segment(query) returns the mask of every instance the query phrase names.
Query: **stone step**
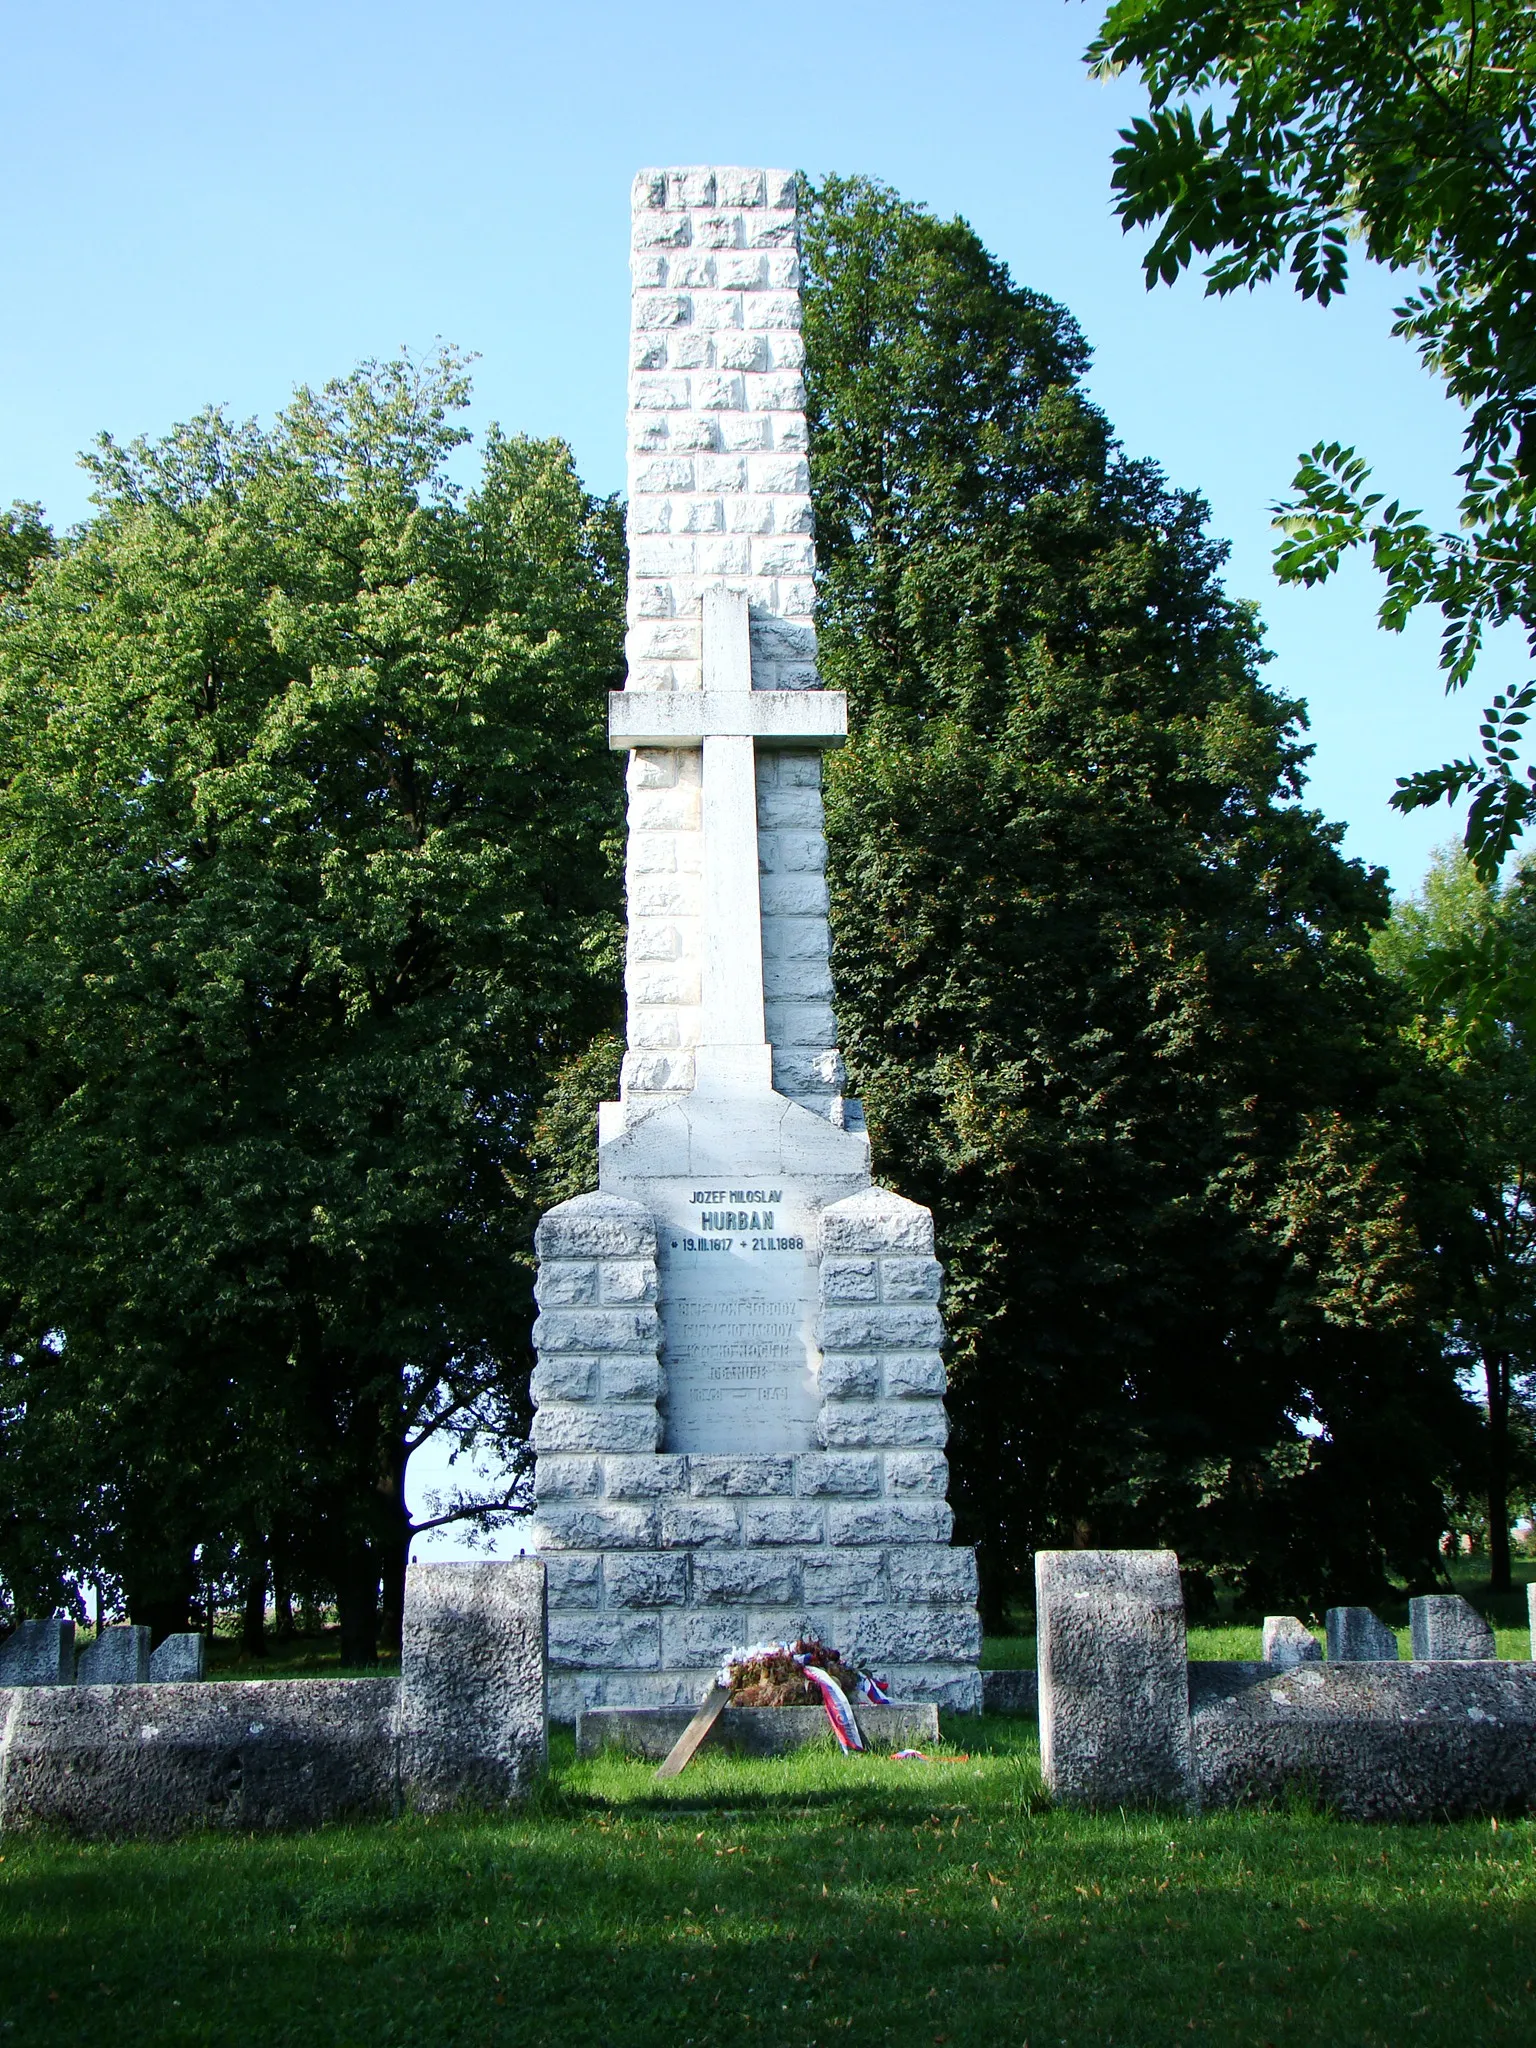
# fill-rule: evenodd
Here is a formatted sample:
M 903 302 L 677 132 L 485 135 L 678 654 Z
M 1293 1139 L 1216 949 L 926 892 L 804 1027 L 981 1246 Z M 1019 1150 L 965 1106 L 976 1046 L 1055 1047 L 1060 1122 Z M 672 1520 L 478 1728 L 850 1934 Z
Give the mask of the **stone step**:
M 809 1745 L 832 1745 L 835 1739 L 830 1722 L 821 1706 L 776 1708 L 726 1708 L 711 1732 L 704 1750 L 755 1756 L 781 1755 Z M 608 1749 L 658 1764 L 667 1756 L 694 1716 L 694 1707 L 654 1709 L 625 1707 L 587 1709 L 577 1718 L 577 1756 L 592 1757 Z M 854 1711 L 867 1748 L 877 1754 L 939 1741 L 938 1707 L 895 1704 L 885 1707 L 858 1705 Z

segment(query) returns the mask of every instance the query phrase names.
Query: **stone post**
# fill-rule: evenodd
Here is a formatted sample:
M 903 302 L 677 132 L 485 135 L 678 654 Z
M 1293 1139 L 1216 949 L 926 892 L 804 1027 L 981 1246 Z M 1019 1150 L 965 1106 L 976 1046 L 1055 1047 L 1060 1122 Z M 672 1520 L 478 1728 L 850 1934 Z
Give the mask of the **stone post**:
M 1488 1622 L 1466 1601 L 1457 1595 L 1428 1595 L 1410 1599 L 1410 1623 L 1412 1655 L 1415 1660 L 1489 1661 L 1497 1658 L 1496 1638 Z
M 1314 1634 L 1296 1616 L 1266 1616 L 1263 1623 L 1262 1652 L 1263 1661 L 1282 1669 L 1295 1668 L 1298 1664 L 1322 1661 L 1323 1651 Z
M 169 1635 L 151 1652 L 149 1660 L 149 1680 L 156 1683 L 184 1683 L 204 1680 L 207 1638 L 200 1632 L 186 1632 Z
M 74 1621 L 55 1618 L 19 1621 L 11 1635 L 0 1643 L 0 1687 L 72 1685 L 75 1677 Z
M 1328 1662 L 1398 1661 L 1399 1652 L 1396 1634 L 1366 1607 L 1335 1607 L 1326 1611 L 1325 1622 Z
M 424 1811 L 440 1811 L 461 1803 L 493 1807 L 521 1794 L 547 1763 L 545 1574 L 537 1559 L 509 1561 L 413 1564 L 407 1569 L 399 1711 L 402 1789 L 408 1801 Z
M 1189 1714 L 1185 1616 L 1177 1558 L 1172 1551 L 1095 1551 L 1037 1552 L 1036 1573 L 1041 1769 L 1051 1794 L 1063 1803 L 1096 1807 L 1164 1801 L 1190 1807 L 1196 1803 Z
M 76 1684 L 143 1684 L 149 1679 L 151 1630 L 144 1626 L 125 1625 L 105 1628 L 80 1651 L 76 1669 Z

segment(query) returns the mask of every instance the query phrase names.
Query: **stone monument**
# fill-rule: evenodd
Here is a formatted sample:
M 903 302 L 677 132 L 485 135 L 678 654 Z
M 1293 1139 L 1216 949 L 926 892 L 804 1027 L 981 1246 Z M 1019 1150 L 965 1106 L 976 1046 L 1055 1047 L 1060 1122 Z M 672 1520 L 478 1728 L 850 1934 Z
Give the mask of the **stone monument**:
M 610 744 L 628 753 L 628 1038 L 619 1099 L 599 1114 L 599 1191 L 552 1209 L 538 1227 L 535 1542 L 549 1569 L 551 1711 L 696 1703 L 726 1652 L 757 1640 L 815 1634 L 888 1677 L 895 1697 L 980 1708 L 974 1553 L 950 1546 L 940 1284 L 929 1212 L 873 1185 L 861 1107 L 846 1096 L 831 997 L 820 754 L 846 735 L 846 704 L 817 681 L 795 177 L 789 172 L 706 168 L 642 172 L 633 186 L 628 686 L 610 699 Z

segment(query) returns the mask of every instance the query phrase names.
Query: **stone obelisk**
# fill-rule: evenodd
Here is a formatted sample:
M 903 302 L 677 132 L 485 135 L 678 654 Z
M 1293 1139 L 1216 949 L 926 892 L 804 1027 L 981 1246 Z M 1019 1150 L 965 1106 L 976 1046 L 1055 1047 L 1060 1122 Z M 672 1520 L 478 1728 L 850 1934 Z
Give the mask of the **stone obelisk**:
M 610 744 L 628 751 L 628 1036 L 619 1101 L 600 1112 L 599 1191 L 550 1210 L 538 1228 L 536 1541 L 549 1569 L 551 1708 L 695 1703 L 732 1647 L 813 1633 L 890 1680 L 894 1697 L 980 1706 L 974 1554 L 950 1544 L 940 1285 L 929 1212 L 873 1185 L 862 1112 L 846 1095 L 832 1002 L 820 756 L 846 735 L 845 701 L 818 686 L 795 177 L 789 172 L 694 167 L 642 172 L 633 185 L 628 686 L 610 699 Z

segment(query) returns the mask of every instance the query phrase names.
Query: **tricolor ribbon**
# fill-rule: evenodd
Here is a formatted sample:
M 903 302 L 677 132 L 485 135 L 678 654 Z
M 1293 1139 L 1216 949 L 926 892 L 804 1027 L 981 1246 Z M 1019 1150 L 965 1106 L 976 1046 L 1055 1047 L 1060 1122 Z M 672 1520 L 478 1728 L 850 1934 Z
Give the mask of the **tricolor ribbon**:
M 838 1684 L 829 1674 L 813 1665 L 807 1664 L 803 1668 L 820 1693 L 823 1705 L 838 1741 L 844 1751 L 861 1751 L 864 1746 L 850 1703 Z

